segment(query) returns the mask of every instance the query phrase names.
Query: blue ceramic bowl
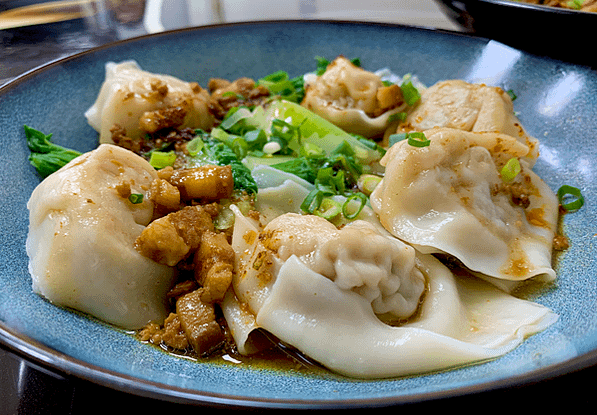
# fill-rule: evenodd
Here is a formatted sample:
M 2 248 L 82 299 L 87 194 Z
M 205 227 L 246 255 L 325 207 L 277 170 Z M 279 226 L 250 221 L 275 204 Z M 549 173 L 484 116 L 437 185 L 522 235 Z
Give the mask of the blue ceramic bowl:
M 289 21 L 221 25 L 171 32 L 119 42 L 52 63 L 28 73 L 0 89 L 0 143 L 4 155 L 0 178 L 0 223 L 3 239 L 0 251 L 0 342 L 28 359 L 55 370 L 119 390 L 172 402 L 249 407 L 306 408 L 349 408 L 388 405 L 464 395 L 480 391 L 530 383 L 591 366 L 597 361 L 597 293 L 595 208 L 597 151 L 593 142 L 597 131 L 597 74 L 589 69 L 527 54 L 493 41 L 459 34 L 393 25 L 347 22 Z M 277 70 L 286 70 L 292 77 L 313 69 L 315 55 L 332 59 L 340 54 L 359 58 L 369 71 L 387 67 L 399 74 L 414 73 L 428 86 L 442 79 L 458 78 L 501 86 L 518 94 L 514 106 L 527 130 L 542 141 L 541 156 L 535 169 L 554 190 L 565 183 L 581 188 L 587 202 L 579 212 L 565 216 L 562 227 L 571 240 L 571 248 L 557 258 L 558 280 L 554 287 L 532 298 L 561 315 L 557 324 L 530 339 L 508 355 L 488 363 L 425 376 L 364 382 L 296 372 L 214 363 L 199 363 L 170 356 L 135 340 L 132 336 L 79 314 L 60 309 L 32 293 L 25 246 L 28 224 L 27 200 L 40 179 L 27 160 L 28 153 L 23 130 L 24 124 L 53 135 L 54 142 L 85 152 L 97 146 L 97 134 L 86 122 L 83 113 L 94 101 L 104 77 L 105 62 L 135 59 L 147 71 L 167 73 L 205 86 L 210 77 L 232 78 L 243 76 L 258 78 Z

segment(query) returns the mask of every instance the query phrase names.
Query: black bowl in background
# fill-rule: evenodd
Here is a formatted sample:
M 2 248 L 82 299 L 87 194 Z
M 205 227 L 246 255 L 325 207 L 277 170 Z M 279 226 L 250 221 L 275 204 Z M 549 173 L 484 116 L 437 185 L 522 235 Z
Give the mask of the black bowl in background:
M 597 13 L 593 13 L 504 0 L 435 0 L 446 16 L 463 28 L 465 32 L 499 41 L 509 46 L 539 55 L 597 68 L 597 49 L 594 43 L 597 24 Z

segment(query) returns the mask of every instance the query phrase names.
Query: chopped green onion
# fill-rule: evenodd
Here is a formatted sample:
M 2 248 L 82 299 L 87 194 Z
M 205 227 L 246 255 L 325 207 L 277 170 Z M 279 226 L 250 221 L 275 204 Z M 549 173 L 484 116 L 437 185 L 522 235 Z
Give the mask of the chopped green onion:
M 406 139 L 409 145 L 416 147 L 426 147 L 430 145 L 431 141 L 421 132 L 412 132 L 408 133 L 399 133 L 390 135 L 388 139 L 390 147 L 395 144 L 401 141 Z
M 197 136 L 187 143 L 186 146 L 187 151 L 190 156 L 194 156 L 198 154 L 199 154 L 204 146 L 204 143 L 201 137 Z
M 584 198 L 579 188 L 567 185 L 563 185 L 558 189 L 557 194 L 558 199 L 560 204 L 565 211 L 569 212 L 573 212 L 579 210 L 584 204 Z
M 131 194 L 130 196 L 129 194 L 128 200 L 133 204 L 140 204 L 143 202 L 144 196 L 143 194 Z
M 500 173 L 501 173 L 502 180 L 506 183 L 508 183 L 515 179 L 515 178 L 521 171 L 521 166 L 517 158 L 513 157 L 514 158 L 509 159 L 506 163 L 502 168 Z
M 322 202 L 324 197 L 326 194 L 321 190 L 316 188 L 310 192 L 301 204 L 300 209 L 306 213 L 313 214 L 320 206 Z M 327 194 L 330 195 L 332 194 Z
M 351 220 L 356 218 L 360 213 L 365 206 L 367 202 L 367 197 L 362 193 L 354 193 L 353 195 L 349 196 L 345 202 L 342 207 L 342 213 L 347 219 Z M 360 202 L 357 209 L 353 209 L 351 202 L 358 199 L 359 203 Z M 352 212 L 349 211 L 352 210 Z
M 379 176 L 367 174 L 362 174 L 359 178 L 357 183 L 358 187 L 365 195 L 369 196 L 381 181 L 383 179 Z
M 408 144 L 415 147 L 426 147 L 430 145 L 430 140 L 426 138 L 426 136 L 421 132 L 410 132 L 412 133 L 408 133 L 407 140 L 408 140 Z
M 161 169 L 168 166 L 172 166 L 176 160 L 176 155 L 174 151 L 165 152 L 159 151 L 152 151 L 149 162 L 153 167 L 157 169 Z
M 340 214 L 343 208 L 341 207 L 339 203 L 334 200 L 329 198 L 324 198 L 320 205 L 313 213 L 316 215 L 328 220 L 332 219 Z
M 230 128 L 242 120 L 247 118 L 251 118 L 252 112 L 248 108 L 242 107 L 235 107 L 229 111 L 220 125 L 221 128 L 225 130 L 230 130 Z

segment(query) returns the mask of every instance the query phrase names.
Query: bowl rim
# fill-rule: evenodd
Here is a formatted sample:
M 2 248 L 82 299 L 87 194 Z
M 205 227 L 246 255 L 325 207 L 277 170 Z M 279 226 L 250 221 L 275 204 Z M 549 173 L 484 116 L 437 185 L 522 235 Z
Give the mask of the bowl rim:
M 457 397 L 528 385 L 562 376 L 597 365 L 597 349 L 585 353 L 561 362 L 505 378 L 438 391 L 384 397 L 347 399 L 317 400 L 302 400 L 283 398 L 247 397 L 188 389 L 139 378 L 121 373 L 92 364 L 65 354 L 21 333 L 0 319 L 0 344 L 16 355 L 51 372 L 88 381 L 94 384 L 140 397 L 163 400 L 171 403 L 237 409 L 257 408 L 266 409 L 351 409 L 384 407 Z M 141 39 L 174 35 L 178 33 L 232 26 L 274 24 L 283 24 L 287 22 L 322 24 L 349 24 L 395 27 L 412 30 L 440 33 L 480 40 L 489 40 L 484 37 L 469 33 L 404 24 L 351 20 L 307 19 L 275 19 L 268 20 L 222 23 L 176 29 L 114 41 L 63 57 L 58 58 L 28 70 L 0 86 L 0 96 L 32 77 L 55 66 L 87 56 L 99 50 L 107 49 L 123 44 L 135 42 Z M 490 3 L 516 3 L 506 0 L 473 0 Z M 447 3 L 452 0 L 440 0 Z
M 136 396 L 165 401 L 170 403 L 231 409 L 252 409 L 356 409 L 382 407 L 405 404 L 412 404 L 471 395 L 517 387 L 527 386 L 538 382 L 547 381 L 597 365 L 597 350 L 593 350 L 565 361 L 506 378 L 448 389 L 442 391 L 426 392 L 396 396 L 354 399 L 314 400 L 302 400 L 278 398 L 247 397 L 213 393 L 183 388 L 154 381 L 146 380 L 120 373 L 88 363 L 51 348 L 8 327 L 0 320 L 0 344 L 16 355 L 46 370 L 90 382 L 94 384 Z

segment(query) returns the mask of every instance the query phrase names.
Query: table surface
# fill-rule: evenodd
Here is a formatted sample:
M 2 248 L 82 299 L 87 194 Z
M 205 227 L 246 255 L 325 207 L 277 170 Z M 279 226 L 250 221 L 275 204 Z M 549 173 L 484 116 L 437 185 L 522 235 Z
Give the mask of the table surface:
M 264 0 L 244 2 L 232 0 L 132 0 L 110 1 L 88 0 L 94 3 L 93 15 L 81 18 L 46 24 L 0 30 L 0 85 L 38 66 L 103 44 L 140 35 L 189 26 L 246 20 L 293 18 L 310 18 L 381 21 L 452 30 L 460 29 L 443 15 L 433 0 L 418 0 L 368 1 L 364 7 L 363 2 L 354 0 L 278 0 L 276 8 L 269 7 L 269 2 Z M 88 413 L 90 407 L 106 411 L 115 409 L 124 410 L 196 410 L 126 394 L 41 368 L 0 346 L 0 414 L 73 414 Z M 475 395 L 402 407 L 401 411 L 409 410 L 458 408 L 489 405 L 497 410 L 513 408 L 538 410 L 548 408 L 553 396 L 564 398 L 576 407 L 593 401 L 590 389 L 597 370 L 593 368 L 535 384 L 507 390 L 490 391 Z M 0 12 L 37 3 L 30 0 L 5 0 L 0 3 Z M 119 3 L 119 8 L 111 7 Z
M 0 6 L 0 85 L 29 70 L 56 59 L 62 58 L 110 42 L 161 31 L 201 25 L 263 19 L 334 19 L 388 22 L 451 30 L 459 30 L 458 26 L 443 15 L 434 0 L 369 0 L 364 7 L 361 0 L 277 0 L 275 8 L 268 7 L 269 2 L 265 0 L 240 1 L 232 0 L 85 0 L 94 4 L 94 13 L 86 17 L 48 24 L 27 26 L 1 30 L 3 22 L 2 13 L 18 7 L 26 7 L 35 4 L 36 0 L 2 0 Z M 112 7 L 111 3 L 119 3 L 119 7 Z

